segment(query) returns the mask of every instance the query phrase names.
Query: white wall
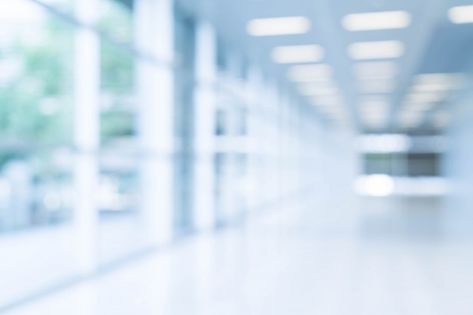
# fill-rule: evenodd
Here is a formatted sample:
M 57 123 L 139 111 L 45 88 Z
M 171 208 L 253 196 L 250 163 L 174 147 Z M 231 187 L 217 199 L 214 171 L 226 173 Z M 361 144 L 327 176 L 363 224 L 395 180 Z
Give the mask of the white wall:
M 466 95 L 454 108 L 454 114 L 451 128 L 448 133 L 448 150 L 445 159 L 444 165 L 446 174 L 450 181 L 450 187 L 451 193 L 447 201 L 448 210 L 445 216 L 446 231 L 453 236 L 473 236 L 473 122 L 473 95 Z

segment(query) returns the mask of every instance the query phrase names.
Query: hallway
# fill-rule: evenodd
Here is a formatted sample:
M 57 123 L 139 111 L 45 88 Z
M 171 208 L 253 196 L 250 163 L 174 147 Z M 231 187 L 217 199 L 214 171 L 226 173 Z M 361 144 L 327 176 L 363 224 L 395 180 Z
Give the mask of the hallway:
M 280 315 L 292 314 L 367 315 L 384 314 L 423 315 L 472 314 L 473 302 L 470 294 L 473 290 L 473 253 L 471 244 L 450 241 L 440 229 L 419 229 L 421 233 L 411 233 L 401 227 L 401 220 L 395 220 L 391 234 L 379 233 L 362 223 L 366 217 L 353 218 L 352 229 L 331 229 L 329 223 L 319 224 L 320 218 L 330 216 L 327 209 L 321 210 L 320 205 L 308 201 L 304 206 L 292 204 L 276 212 L 263 213 L 246 223 L 213 233 L 192 238 L 159 253 L 143 257 L 101 275 L 6 313 L 8 315 L 64 314 L 79 315 L 163 314 L 234 315 L 244 314 L 253 315 L 265 314 Z M 397 214 L 392 211 L 387 219 L 392 219 Z
M 473 0 L 17 0 L 0 2 L 0 315 L 456 315 L 473 315 Z

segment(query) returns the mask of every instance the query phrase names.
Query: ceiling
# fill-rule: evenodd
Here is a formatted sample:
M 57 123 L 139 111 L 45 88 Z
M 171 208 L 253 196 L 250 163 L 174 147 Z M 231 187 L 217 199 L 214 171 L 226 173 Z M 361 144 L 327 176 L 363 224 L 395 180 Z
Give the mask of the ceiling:
M 181 6 L 211 21 L 216 25 L 218 33 L 222 35 L 232 47 L 240 47 L 241 53 L 265 68 L 267 72 L 273 75 L 296 91 L 300 91 L 300 85 L 288 79 L 288 72 L 293 65 L 277 64 L 270 59 L 272 49 L 277 46 L 288 45 L 317 44 L 324 48 L 325 56 L 319 63 L 328 64 L 332 69 L 333 85 L 338 89 L 340 110 L 332 111 L 328 106 L 322 106 L 312 97 L 306 97 L 308 104 L 320 109 L 321 114 L 341 126 L 354 127 L 363 132 L 372 132 L 439 133 L 448 125 L 448 108 L 455 94 L 459 94 L 460 75 L 456 76 L 455 86 L 441 97 L 419 107 L 415 107 L 412 95 L 417 88 L 423 88 L 412 84 L 419 82 L 419 74 L 433 73 L 466 74 L 473 59 L 473 24 L 453 24 L 448 17 L 449 8 L 460 5 L 473 4 L 473 0 L 348 0 L 179 0 Z M 361 84 L 354 74 L 353 68 L 357 62 L 351 59 L 347 51 L 351 43 L 357 42 L 393 40 L 403 42 L 405 49 L 401 57 L 375 61 L 390 62 L 396 69 L 396 74 L 390 78 L 390 88 L 383 92 L 363 91 Z M 344 16 L 354 13 L 389 11 L 406 10 L 411 16 L 411 22 L 408 28 L 351 32 L 344 29 L 341 22 Z M 295 35 L 259 37 L 250 36 L 247 32 L 247 23 L 254 18 L 301 16 L 311 19 L 311 27 L 307 33 Z

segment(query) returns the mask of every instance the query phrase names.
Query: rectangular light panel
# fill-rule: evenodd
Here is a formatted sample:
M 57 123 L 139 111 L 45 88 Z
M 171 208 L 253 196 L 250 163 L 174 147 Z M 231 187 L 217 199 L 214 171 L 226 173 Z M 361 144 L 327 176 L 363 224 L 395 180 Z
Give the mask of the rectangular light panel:
M 405 11 L 387 11 L 383 12 L 374 12 L 366 13 L 350 14 L 344 17 L 342 21 L 342 24 L 346 30 L 351 31 L 367 31 L 374 30 L 397 29 L 405 28 L 409 26 L 411 22 L 411 17 L 409 13 Z
M 473 23 L 473 5 L 468 5 L 464 6 L 459 6 L 453 7 L 449 10 L 448 14 L 450 19 L 453 23 L 458 24 Z
M 397 58 L 402 56 L 404 53 L 404 45 L 401 41 L 391 40 L 389 41 L 382 41 L 360 42 L 354 43 L 349 46 L 348 52 L 351 58 L 358 60 L 383 59 Z
M 446 97 L 447 96 L 445 92 L 441 91 L 442 92 L 424 93 L 417 93 L 409 94 L 407 97 L 406 101 L 409 103 L 434 103 L 443 101 Z
M 372 128 L 381 128 L 385 126 L 387 122 L 389 109 L 389 103 L 383 98 L 374 97 L 372 98 L 366 98 L 360 105 L 359 110 L 362 120 L 364 124 Z
M 407 111 L 401 114 L 399 118 L 400 123 L 402 127 L 407 128 L 414 128 L 419 126 L 422 122 L 423 117 L 422 113 L 410 112 L 411 111 L 407 112 Z
M 324 56 L 324 49 L 317 45 L 296 45 L 294 46 L 280 46 L 273 48 L 272 53 L 272 58 L 274 62 L 283 64 L 298 63 L 302 63 L 319 62 Z
M 371 153 L 406 152 L 410 149 L 412 145 L 411 140 L 408 136 L 401 134 L 379 134 L 373 135 L 368 134 L 360 136 L 358 141 L 358 146 L 360 151 L 366 153 Z
M 318 104 L 320 106 L 342 106 L 343 102 L 340 96 L 338 95 L 325 95 L 317 96 L 317 95 L 312 98 L 314 102 Z
M 309 85 L 305 84 L 299 87 L 301 94 L 308 96 L 322 96 L 337 95 L 338 91 L 335 87 L 325 86 Z
M 394 77 L 398 73 L 398 69 L 396 64 L 392 62 L 361 62 L 363 63 L 358 63 L 354 65 L 354 73 L 357 79 L 362 80 L 373 79 L 371 80 L 377 79 L 375 80 L 384 79 L 390 79 Z
M 330 66 L 326 64 L 315 64 L 311 65 L 298 65 L 292 66 L 289 70 L 288 75 L 291 80 L 298 82 L 309 82 L 326 81 L 330 80 L 332 74 L 332 70 Z
M 461 86 L 464 81 L 464 76 L 459 73 L 428 73 L 422 74 L 417 75 L 415 80 L 415 84 L 419 85 L 432 84 L 439 84 L 448 85 L 452 87 Z
M 360 92 L 363 93 L 367 94 L 388 93 L 392 93 L 395 89 L 395 85 L 393 81 L 391 80 L 384 80 L 375 79 L 371 80 L 362 80 L 358 82 L 358 87 Z
M 311 24 L 310 20 L 308 18 L 301 16 L 294 16 L 292 17 L 282 17 L 268 18 L 254 19 L 249 21 L 247 25 L 247 30 L 250 35 L 255 36 L 272 36 L 291 35 L 307 33 L 310 30 Z

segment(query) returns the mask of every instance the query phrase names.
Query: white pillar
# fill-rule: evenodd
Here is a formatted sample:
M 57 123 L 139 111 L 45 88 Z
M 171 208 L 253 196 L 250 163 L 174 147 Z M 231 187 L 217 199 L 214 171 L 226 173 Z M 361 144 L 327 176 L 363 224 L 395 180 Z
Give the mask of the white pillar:
M 82 273 L 90 273 L 96 268 L 97 258 L 97 249 L 95 245 L 98 241 L 97 232 L 98 217 L 97 210 L 98 173 L 97 158 L 97 153 L 99 146 L 100 78 L 100 59 L 99 55 L 100 45 L 98 35 L 88 28 L 77 28 L 75 36 L 74 69 L 75 80 L 74 87 L 74 96 L 75 100 L 74 111 L 74 142 L 77 152 L 75 162 L 75 175 L 74 225 L 76 234 L 77 260 Z M 97 19 L 98 5 L 97 0 L 82 0 L 76 2 L 76 15 L 84 24 L 94 25 Z
M 195 66 L 197 86 L 194 94 L 195 116 L 195 149 L 196 157 L 194 183 L 194 216 L 196 228 L 200 230 L 206 230 L 214 227 L 216 219 L 215 198 L 215 178 L 214 165 L 215 143 L 215 113 L 216 93 L 214 85 L 216 80 L 217 72 L 217 50 L 216 35 L 212 26 L 206 22 L 201 22 L 197 25 L 196 36 L 196 53 Z
M 174 61 L 174 13 L 172 0 L 136 0 L 135 5 L 135 44 L 137 49 L 159 60 L 159 65 L 143 60 L 139 60 L 137 66 L 137 85 L 139 109 L 138 126 L 141 151 L 140 155 L 141 191 L 142 195 L 140 208 L 150 243 L 155 244 L 163 244 L 169 242 L 173 236 L 173 208 L 174 189 L 173 176 L 174 130 L 174 74 L 172 65 Z
M 224 151 L 224 164 L 221 185 L 222 185 L 219 208 L 218 210 L 223 215 L 219 216 L 226 222 L 233 222 L 241 217 L 242 212 L 240 212 L 244 199 L 239 193 L 242 177 L 239 164 L 242 151 L 237 149 L 234 144 L 243 136 L 239 133 L 242 120 L 243 109 L 248 105 L 244 103 L 245 98 L 243 94 L 241 76 L 243 65 L 241 57 L 234 52 L 229 59 L 230 65 L 228 73 L 228 82 L 234 86 L 234 91 L 240 95 L 230 95 L 229 92 L 222 92 L 226 93 L 225 98 L 231 101 L 225 104 L 223 110 L 225 111 L 224 122 L 226 133 L 223 138 L 230 143 L 231 150 Z
M 278 111 L 277 134 L 277 161 L 276 172 L 278 183 L 277 198 L 283 199 L 292 193 L 292 188 L 293 184 L 291 163 L 293 162 L 294 153 L 292 149 L 293 141 L 290 119 L 292 108 L 288 105 L 290 101 L 288 95 L 282 91 L 279 91 L 278 96 Z
M 261 104 L 264 97 L 263 90 L 264 86 L 262 72 L 253 66 L 249 71 L 247 87 L 249 97 L 248 116 L 248 125 L 247 134 L 249 145 L 248 171 L 249 177 L 246 189 L 249 200 L 248 202 L 250 211 L 253 211 L 262 205 L 262 187 L 264 187 L 264 179 L 262 165 L 262 159 L 263 155 L 262 148 L 265 138 L 263 137 L 264 125 L 263 126 L 264 119 L 267 119 L 263 113 Z
M 265 91 L 265 106 L 271 118 L 268 122 L 263 141 L 265 145 L 265 149 L 264 151 L 266 162 L 264 166 L 264 174 L 263 178 L 277 178 L 277 174 L 279 173 L 278 162 L 279 155 L 278 140 L 279 125 L 281 117 L 280 116 L 280 102 L 278 90 L 276 82 L 271 81 L 266 82 Z M 279 196 L 278 195 L 279 189 L 277 180 L 273 180 L 266 184 L 265 199 L 265 203 L 274 203 Z

